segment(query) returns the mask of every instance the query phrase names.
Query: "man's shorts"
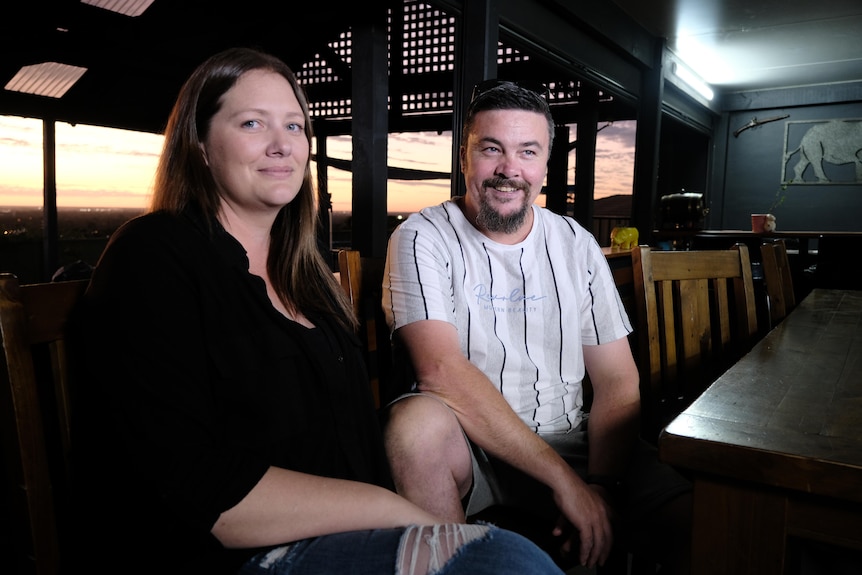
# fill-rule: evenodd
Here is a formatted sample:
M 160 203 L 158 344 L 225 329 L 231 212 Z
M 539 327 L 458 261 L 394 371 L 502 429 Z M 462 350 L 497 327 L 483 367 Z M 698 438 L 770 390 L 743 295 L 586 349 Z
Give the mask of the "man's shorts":
M 468 439 L 473 459 L 473 486 L 466 500 L 465 511 L 468 517 L 494 504 L 520 508 L 554 519 L 558 514 L 549 488 L 521 471 L 488 455 Z M 691 483 L 672 467 L 659 461 L 656 448 L 640 439 L 624 479 L 624 513 L 630 521 L 637 522 L 673 499 L 691 490 Z M 588 434 L 586 417 L 578 429 L 566 433 L 554 434 L 543 434 L 542 438 L 557 451 L 583 479 L 587 474 Z
M 465 436 L 471 449 L 473 472 L 473 483 L 470 492 L 464 500 L 465 513 L 469 517 L 493 505 L 502 505 L 526 510 L 554 520 L 559 513 L 555 505 L 549 488 L 521 471 L 488 455 Z M 625 500 L 622 510 L 628 520 L 636 522 L 651 515 L 653 511 L 675 498 L 691 490 L 691 483 L 672 467 L 659 461 L 656 448 L 640 439 L 624 479 L 625 490 L 622 494 Z M 586 478 L 588 449 L 587 414 L 577 429 L 566 433 L 540 435 L 544 440 L 560 454 L 581 477 Z M 395 401 L 419 393 L 413 392 L 399 396 Z

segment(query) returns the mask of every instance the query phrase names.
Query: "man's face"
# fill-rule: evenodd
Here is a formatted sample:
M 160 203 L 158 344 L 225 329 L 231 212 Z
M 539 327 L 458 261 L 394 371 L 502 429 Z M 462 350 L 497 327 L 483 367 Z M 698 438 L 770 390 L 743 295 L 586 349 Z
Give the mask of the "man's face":
M 477 113 L 473 127 L 461 149 L 461 167 L 467 187 L 466 200 L 468 218 L 475 219 L 476 226 L 485 231 L 504 234 L 516 234 L 523 231 L 524 226 L 532 224 L 527 218 L 531 206 L 539 195 L 546 175 L 550 144 L 547 120 L 541 113 L 519 110 L 490 110 Z

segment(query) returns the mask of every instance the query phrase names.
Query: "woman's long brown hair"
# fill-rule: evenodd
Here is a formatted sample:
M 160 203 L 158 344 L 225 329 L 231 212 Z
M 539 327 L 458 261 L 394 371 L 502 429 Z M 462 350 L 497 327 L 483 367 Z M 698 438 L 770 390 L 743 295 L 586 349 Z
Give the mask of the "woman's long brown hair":
M 250 48 L 232 48 L 211 57 L 194 71 L 182 88 L 167 123 L 164 145 L 156 173 L 151 209 L 179 213 L 196 203 L 208 218 L 216 218 L 220 204 L 218 191 L 200 146 L 208 134 L 211 120 L 222 104 L 222 97 L 244 73 L 254 70 L 266 70 L 283 76 L 290 84 L 303 111 L 309 150 L 313 135 L 308 104 L 304 91 L 287 65 L 275 56 Z M 317 243 L 319 225 L 316 196 L 311 175 L 310 160 L 306 163 L 303 183 L 295 199 L 281 209 L 272 226 L 267 266 L 273 286 L 286 307 L 307 313 L 322 313 L 334 318 L 348 329 L 355 329 L 358 322 L 352 306 L 323 258 Z

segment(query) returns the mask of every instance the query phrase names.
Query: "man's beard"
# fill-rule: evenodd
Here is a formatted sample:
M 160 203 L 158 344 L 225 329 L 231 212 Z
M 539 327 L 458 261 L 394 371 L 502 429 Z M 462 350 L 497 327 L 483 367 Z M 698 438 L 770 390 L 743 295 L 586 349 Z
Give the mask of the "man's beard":
M 491 232 L 509 234 L 518 231 L 525 221 L 530 206 L 527 185 L 522 182 L 513 182 L 508 180 L 493 178 L 483 182 L 483 190 L 488 188 L 515 187 L 525 192 L 523 198 L 521 208 L 516 212 L 503 216 L 488 203 L 487 195 L 483 193 L 480 198 L 479 211 L 475 223 L 481 228 Z

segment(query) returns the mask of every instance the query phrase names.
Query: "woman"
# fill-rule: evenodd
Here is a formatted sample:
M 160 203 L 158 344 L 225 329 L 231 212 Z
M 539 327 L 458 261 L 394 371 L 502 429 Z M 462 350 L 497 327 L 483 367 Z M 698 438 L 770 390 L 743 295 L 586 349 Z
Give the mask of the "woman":
M 306 99 L 291 71 L 278 59 L 251 49 L 230 49 L 203 62 L 182 88 L 168 123 L 150 213 L 129 222 L 114 234 L 94 273 L 86 296 L 80 341 L 85 357 L 76 409 L 76 460 L 82 529 L 74 550 L 86 572 L 342 574 L 347 573 L 561 573 L 546 554 L 516 534 L 485 525 L 447 525 L 394 493 L 362 361 L 351 308 L 318 250 L 316 207 L 310 172 L 311 123 Z

